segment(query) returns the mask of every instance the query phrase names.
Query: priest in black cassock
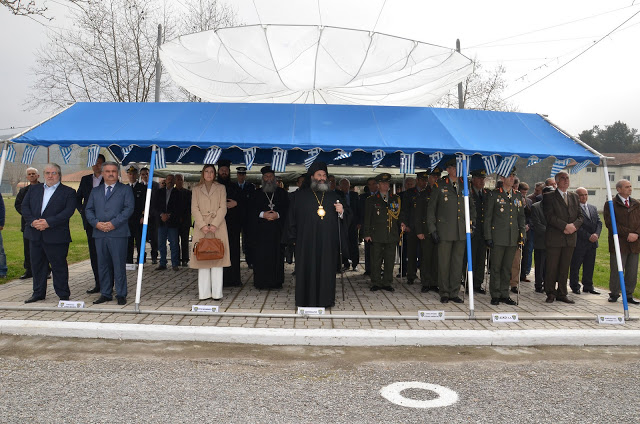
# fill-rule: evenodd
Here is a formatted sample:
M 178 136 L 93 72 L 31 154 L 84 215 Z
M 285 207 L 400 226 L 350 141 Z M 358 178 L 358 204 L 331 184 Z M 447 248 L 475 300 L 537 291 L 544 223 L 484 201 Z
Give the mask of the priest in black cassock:
M 275 173 L 270 166 L 266 166 L 261 169 L 262 177 L 262 187 L 250 195 L 248 210 L 248 223 L 251 236 L 250 243 L 251 257 L 253 258 L 254 280 L 255 287 L 259 289 L 278 289 L 282 287 L 284 280 L 284 247 L 281 243 L 283 229 L 289 205 L 288 195 L 285 190 L 277 186 Z
M 341 203 L 338 194 L 330 190 L 327 178 L 327 167 L 325 163 L 316 161 L 309 168 L 304 186 L 299 191 L 289 209 L 287 236 L 296 246 L 295 254 L 296 292 L 296 307 L 331 307 L 335 305 L 336 273 L 340 244 L 342 240 L 342 252 L 348 252 L 346 229 L 348 225 L 349 209 Z
M 218 172 L 217 181 L 226 187 L 227 201 L 227 211 L 225 218 L 227 228 L 231 266 L 223 268 L 223 287 L 242 286 L 240 270 L 240 236 L 243 221 L 246 215 L 246 198 L 242 193 L 238 186 L 230 181 L 230 169 L 231 161 L 221 158 L 218 162 Z

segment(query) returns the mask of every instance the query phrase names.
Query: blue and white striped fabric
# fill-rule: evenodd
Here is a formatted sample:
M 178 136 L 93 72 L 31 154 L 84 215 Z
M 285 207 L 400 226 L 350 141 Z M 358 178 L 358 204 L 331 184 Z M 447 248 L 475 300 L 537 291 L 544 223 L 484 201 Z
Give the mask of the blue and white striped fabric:
M 15 162 L 16 155 L 16 151 L 13 145 L 11 144 L 9 144 L 7 148 L 7 150 L 6 161 L 11 162 Z
M 182 148 L 178 157 L 175 162 L 180 162 L 180 161 L 190 150 L 192 146 L 190 146 L 186 148 Z
M 100 146 L 96 145 L 92 145 L 88 147 L 88 151 L 87 168 L 91 167 L 96 164 L 98 156 L 100 152 Z
M 373 170 L 374 170 L 378 167 L 385 156 L 387 154 L 382 150 L 375 150 L 372 154 L 372 162 Z
M 155 169 L 161 169 L 166 168 L 166 164 L 165 153 L 164 148 L 157 148 L 156 152 L 155 165 Z
M 457 155 L 456 158 L 456 176 L 462 178 L 463 176 L 462 164 L 463 156 L 461 155 Z M 470 162 L 469 158 L 467 158 L 466 165 L 466 171 L 464 171 L 468 176 L 469 172 Z
M 254 147 L 247 149 L 243 150 L 244 154 L 245 164 L 248 171 L 252 168 L 255 158 L 256 152 L 256 147 Z
M 408 154 L 400 153 L 400 173 L 405 174 L 415 174 L 415 154 Z
M 496 174 L 505 177 L 509 175 L 513 168 L 518 158 L 516 155 L 511 155 L 513 156 L 503 157 L 502 160 L 495 170 Z
M 340 150 L 334 161 L 340 160 L 351 157 L 352 153 L 344 151 L 345 150 Z
M 207 152 L 204 158 L 203 163 L 206 164 L 216 164 L 219 159 L 221 155 L 222 151 L 219 147 L 215 146 L 214 146 L 207 149 Z
M 288 151 L 277 147 L 273 149 L 272 164 L 272 169 L 276 172 L 284 172 L 286 168 L 287 155 Z
M 579 172 L 592 163 L 591 160 L 586 160 L 582 162 L 571 168 L 570 173 L 571 174 L 575 174 Z
M 443 157 L 444 156 L 442 152 L 436 152 L 430 155 L 429 154 L 430 160 L 430 166 L 428 170 L 433 171 L 438 164 L 439 164 Z
M 72 148 L 71 146 L 65 147 L 60 146 L 60 152 L 63 159 L 64 164 L 69 164 L 70 158 L 71 158 Z
M 131 145 L 127 147 L 121 147 L 121 149 L 123 157 L 122 159 L 125 159 L 127 155 L 131 152 L 134 146 L 132 145 Z
M 540 159 L 536 156 L 532 156 L 528 159 L 527 166 L 528 167 L 538 163 L 542 161 L 541 159 Z
M 305 167 L 308 171 L 309 168 L 317 158 L 318 157 L 321 150 L 320 148 L 313 148 L 308 152 L 308 156 L 305 160 L 304 163 Z
M 487 175 L 490 175 L 496 172 L 497 163 L 497 159 L 498 155 L 494 154 L 495 155 L 486 156 L 482 156 L 482 158 L 485 168 Z
M 569 159 L 565 159 L 561 160 L 556 160 L 552 166 L 551 171 L 550 178 L 556 177 L 554 176 L 563 169 L 569 164 L 571 160 Z
M 33 146 L 27 145 L 24 150 L 22 159 L 22 163 L 27 165 L 31 165 L 39 146 Z

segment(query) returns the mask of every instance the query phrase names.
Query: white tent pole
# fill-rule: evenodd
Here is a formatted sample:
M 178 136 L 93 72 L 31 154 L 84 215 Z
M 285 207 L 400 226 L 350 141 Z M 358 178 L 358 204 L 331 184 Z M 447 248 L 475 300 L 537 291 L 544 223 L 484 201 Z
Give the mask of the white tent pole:
M 462 154 L 462 164 L 464 203 L 465 220 L 466 240 L 467 262 L 467 285 L 469 296 L 469 318 L 471 319 L 475 318 L 474 296 L 473 283 L 473 268 L 472 259 L 471 240 L 470 217 L 469 194 L 468 186 L 467 163 L 467 154 Z
M 625 320 L 629 320 L 629 314 L 625 283 L 624 278 L 620 249 L 619 239 L 613 204 L 606 157 L 603 158 L 604 174 L 607 191 L 607 201 L 610 215 L 613 234 L 613 239 L 615 250 L 617 264 L 620 283 L 620 288 L 622 296 Z
M 2 155 L 0 161 L 0 186 L 2 181 L 2 180 L 8 152 L 8 140 L 5 140 L 3 144 L 2 151 Z
M 148 178 L 143 221 L 143 225 L 141 243 L 141 248 L 139 254 L 138 274 L 137 279 L 135 303 L 135 311 L 139 311 L 140 298 L 143 273 L 143 269 L 148 228 L 148 222 L 150 206 L 152 191 L 152 187 L 157 147 L 153 144 L 150 162 L 149 178 Z

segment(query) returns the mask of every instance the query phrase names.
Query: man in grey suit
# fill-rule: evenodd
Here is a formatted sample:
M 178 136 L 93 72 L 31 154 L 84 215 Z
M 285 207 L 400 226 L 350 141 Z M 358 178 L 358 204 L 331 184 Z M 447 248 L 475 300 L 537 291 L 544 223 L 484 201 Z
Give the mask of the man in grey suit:
M 115 282 L 116 296 L 119 305 L 125 305 L 127 293 L 126 266 L 127 244 L 130 233 L 128 224 L 128 220 L 134 210 L 135 199 L 131 187 L 118 182 L 119 166 L 116 162 L 105 162 L 102 167 L 102 173 L 104 184 L 94 188 L 91 192 L 85 211 L 88 224 L 94 229 L 93 236 L 95 240 L 98 262 L 101 296 L 93 304 L 99 304 L 112 300 L 112 288 L 111 280 Z
M 578 231 L 576 246 L 572 257 L 570 273 L 570 286 L 574 294 L 580 294 L 579 273 L 582 265 L 582 293 L 601 294 L 593 287 L 593 276 L 598 242 L 602 228 L 602 222 L 598 214 L 596 207 L 587 203 L 588 197 L 588 192 L 584 187 L 580 187 L 576 191 L 580 201 L 580 205 L 583 218 L 583 222 Z

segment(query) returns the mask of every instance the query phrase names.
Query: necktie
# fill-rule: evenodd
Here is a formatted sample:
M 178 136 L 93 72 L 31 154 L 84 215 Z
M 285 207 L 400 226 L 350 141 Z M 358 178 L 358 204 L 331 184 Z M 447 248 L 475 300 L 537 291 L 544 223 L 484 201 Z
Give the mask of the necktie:
M 625 199 L 625 205 L 628 209 L 629 207 L 629 203 L 628 199 Z
M 107 201 L 108 199 L 109 201 L 110 196 L 111 198 L 112 190 L 112 186 L 108 186 L 107 189 L 106 196 L 105 196 Z
M 586 204 L 583 205 L 583 210 L 585 215 L 589 220 L 590 218 L 590 214 L 589 216 L 588 208 Z
M 567 192 L 563 193 L 563 199 L 566 204 L 568 204 L 567 193 L 565 193 Z

